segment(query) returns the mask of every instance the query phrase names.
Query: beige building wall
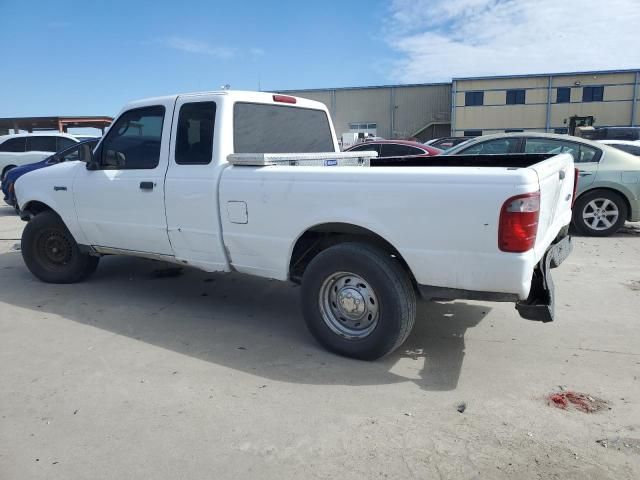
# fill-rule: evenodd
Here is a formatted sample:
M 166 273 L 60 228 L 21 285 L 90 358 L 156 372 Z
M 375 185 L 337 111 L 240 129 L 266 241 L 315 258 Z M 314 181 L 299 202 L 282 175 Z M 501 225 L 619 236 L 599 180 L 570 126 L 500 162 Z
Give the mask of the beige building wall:
M 566 128 L 571 116 L 595 116 L 595 126 L 627 126 L 640 124 L 640 87 L 639 82 L 640 70 L 631 71 L 541 75 L 453 80 L 452 135 L 461 136 L 466 131 L 480 131 L 485 134 L 504 132 L 506 130 L 547 131 L 552 132 Z M 583 102 L 583 89 L 588 86 L 604 86 L 603 101 Z M 511 89 L 525 89 L 525 105 L 506 105 L 506 92 Z M 480 91 L 484 92 L 484 101 L 482 106 L 465 106 L 465 92 Z M 557 87 L 570 87 L 570 103 L 557 103 Z M 634 91 L 636 107 L 633 116 Z

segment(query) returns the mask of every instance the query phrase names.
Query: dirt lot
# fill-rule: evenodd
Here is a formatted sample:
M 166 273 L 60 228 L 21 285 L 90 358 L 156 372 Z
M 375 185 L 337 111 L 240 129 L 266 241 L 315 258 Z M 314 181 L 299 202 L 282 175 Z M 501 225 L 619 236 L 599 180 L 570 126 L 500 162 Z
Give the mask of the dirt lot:
M 302 321 L 296 286 L 232 275 L 211 275 L 187 269 L 177 276 L 166 276 L 168 264 L 117 257 L 103 259 L 97 273 L 86 284 L 49 285 L 38 282 L 25 270 L 18 248 L 22 223 L 2 206 L 0 216 L 0 479 L 24 479 L 332 478 L 640 479 L 640 225 L 629 224 L 623 233 L 607 239 L 575 238 L 575 253 L 554 274 L 559 302 L 556 322 L 544 325 L 521 320 L 510 304 L 462 302 L 420 304 L 417 326 L 405 345 L 390 357 L 371 363 L 349 360 L 324 352 L 308 334 Z M 549 407 L 547 394 L 563 389 L 574 390 L 605 401 L 603 411 L 592 413 Z

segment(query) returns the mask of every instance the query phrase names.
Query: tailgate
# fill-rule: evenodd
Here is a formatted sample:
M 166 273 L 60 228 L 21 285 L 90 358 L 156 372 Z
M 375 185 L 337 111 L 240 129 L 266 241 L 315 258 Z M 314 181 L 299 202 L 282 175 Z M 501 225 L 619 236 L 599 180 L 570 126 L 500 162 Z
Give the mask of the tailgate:
M 540 213 L 535 248 L 536 260 L 541 259 L 545 252 L 555 239 L 562 228 L 570 223 L 572 214 L 571 209 L 573 198 L 574 176 L 574 166 L 573 157 L 567 153 L 562 153 L 529 167 L 537 173 L 539 182 L 540 194 Z

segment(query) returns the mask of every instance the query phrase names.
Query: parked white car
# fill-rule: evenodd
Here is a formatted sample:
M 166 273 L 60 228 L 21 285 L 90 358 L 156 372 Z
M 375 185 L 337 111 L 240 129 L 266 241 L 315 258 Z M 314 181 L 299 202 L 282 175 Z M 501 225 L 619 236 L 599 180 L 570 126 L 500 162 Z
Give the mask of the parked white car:
M 17 166 L 33 163 L 41 160 L 80 141 L 72 135 L 55 132 L 41 132 L 39 133 L 31 133 L 13 134 L 0 136 L 0 181 L 4 179 L 6 172 Z
M 81 281 L 95 270 L 101 255 L 122 254 L 156 259 L 213 272 L 236 272 L 301 284 L 302 308 L 309 329 L 322 345 L 342 355 L 371 360 L 393 351 L 408 337 L 416 318 L 416 297 L 477 299 L 514 302 L 522 317 L 545 321 L 553 320 L 553 285 L 549 270 L 559 265 L 572 249 L 568 229 L 574 192 L 574 164 L 570 154 L 505 155 L 496 158 L 461 156 L 435 156 L 426 161 L 409 157 L 377 159 L 374 152 L 341 152 L 325 105 L 306 99 L 265 93 L 228 91 L 152 98 L 127 105 L 93 152 L 86 151 L 87 163 L 67 162 L 25 174 L 15 184 L 22 218 L 27 220 L 20 249 L 28 269 L 43 282 L 66 283 Z

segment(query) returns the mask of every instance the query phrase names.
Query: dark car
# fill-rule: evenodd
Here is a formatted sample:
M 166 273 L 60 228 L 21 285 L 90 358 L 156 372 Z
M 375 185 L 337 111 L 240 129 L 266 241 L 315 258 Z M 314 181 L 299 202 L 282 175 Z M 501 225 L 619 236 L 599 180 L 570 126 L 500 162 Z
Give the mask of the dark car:
M 374 151 L 378 153 L 378 158 L 399 157 L 411 156 L 420 157 L 428 157 L 438 155 L 442 153 L 441 149 L 436 148 L 416 142 L 401 140 L 376 140 L 357 144 L 346 149 L 345 151 Z
M 93 138 L 76 144 L 52 155 L 41 161 L 16 167 L 7 172 L 2 183 L 2 191 L 4 194 L 4 201 L 11 206 L 17 207 L 17 203 L 15 195 L 14 186 L 18 178 L 27 173 L 36 170 L 67 161 L 79 160 L 79 153 L 82 147 L 86 145 L 93 149 L 101 138 Z

